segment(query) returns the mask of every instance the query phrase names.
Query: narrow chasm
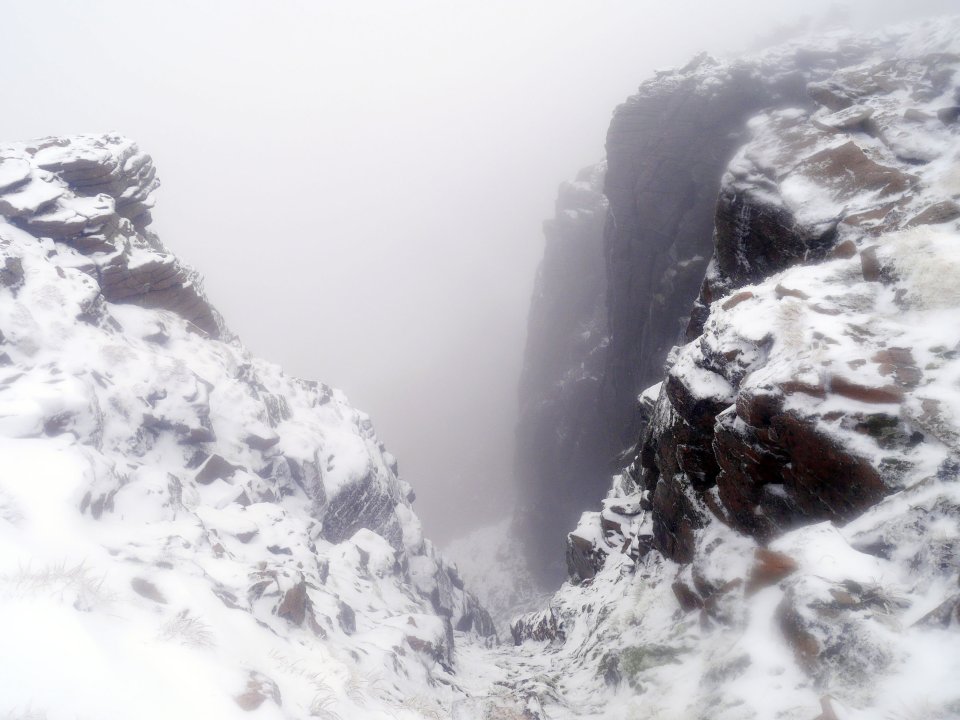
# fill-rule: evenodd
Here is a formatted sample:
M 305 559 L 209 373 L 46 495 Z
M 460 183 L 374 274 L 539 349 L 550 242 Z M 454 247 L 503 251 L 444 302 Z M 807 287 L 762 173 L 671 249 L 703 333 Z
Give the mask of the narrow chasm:
M 701 54 L 680 69 L 658 72 L 612 113 L 604 158 L 561 185 L 535 282 L 518 401 L 515 471 L 519 496 L 512 515 L 439 548 L 424 536 L 411 487 L 367 416 L 327 384 L 294 378 L 248 351 L 207 297 L 199 274 L 170 252 L 152 227 L 157 174 L 152 157 L 118 133 L 59 137 L 0 145 L 0 638 L 0 718 L 322 718 L 326 720 L 654 720 L 850 720 L 960 717 L 960 262 L 960 17 L 799 40 L 725 62 Z

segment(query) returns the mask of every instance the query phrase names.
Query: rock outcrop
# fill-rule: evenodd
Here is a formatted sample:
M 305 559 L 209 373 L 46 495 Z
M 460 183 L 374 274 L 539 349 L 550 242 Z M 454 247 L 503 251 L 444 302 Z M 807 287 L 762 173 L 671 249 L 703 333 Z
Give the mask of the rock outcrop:
M 604 300 L 606 287 L 601 234 L 608 207 L 602 191 L 605 163 L 582 170 L 575 182 L 561 185 L 554 218 L 544 224 L 546 241 L 544 257 L 538 270 L 529 317 L 526 351 L 519 392 L 520 415 L 518 420 L 516 467 L 520 497 L 514 532 L 521 540 L 536 579 L 546 584 L 563 575 L 561 558 L 563 531 L 597 495 L 595 485 L 582 481 L 608 465 L 612 447 L 605 434 L 600 395 L 605 354 L 608 341 Z
M 394 712 L 411 697 L 456 672 L 455 637 L 495 635 L 489 616 L 423 534 L 410 504 L 413 492 L 378 439 L 369 418 L 349 405 L 342 393 L 318 382 L 289 378 L 278 367 L 252 357 L 229 332 L 201 291 L 197 275 L 167 252 L 149 228 L 152 190 L 158 185 L 151 160 L 123 137 L 105 136 L 49 139 L 0 147 L 0 576 L 0 603 L 5 649 L 0 658 L 0 676 L 27 678 L 0 693 L 0 713 L 43 712 L 54 687 L 79 717 L 236 717 L 238 711 L 271 711 L 271 717 L 347 717 Z M 83 661 L 83 688 L 77 688 L 78 657 Z M 56 630 L 19 632 L 43 624 Z
M 153 205 L 152 192 L 160 185 L 151 158 L 140 151 L 135 143 L 116 135 L 76 138 L 46 138 L 35 142 L 5 146 L 0 157 L 0 217 L 36 236 L 68 244 L 87 260 L 77 266 L 96 279 L 102 300 L 171 310 L 215 338 L 225 331 L 219 316 L 204 297 L 197 274 L 168 253 L 155 234 L 148 230 Z
M 530 547 L 532 562 L 545 582 L 559 582 L 558 569 L 551 562 L 567 528 L 588 500 L 602 494 L 635 445 L 644 421 L 637 395 L 661 378 L 668 350 L 683 339 L 693 307 L 711 255 L 716 203 L 726 165 L 747 136 L 746 120 L 762 110 L 784 107 L 815 107 L 807 89 L 811 83 L 824 83 L 836 68 L 851 65 L 880 48 L 878 39 L 849 39 L 826 42 L 822 51 L 811 52 L 799 43 L 735 62 L 719 62 L 703 54 L 679 70 L 661 72 L 615 111 L 607 134 L 603 197 L 590 200 L 593 215 L 586 221 L 566 186 L 560 190 L 557 219 L 547 226 L 547 245 L 530 312 L 530 333 L 521 388 L 521 416 L 518 434 L 518 480 L 525 493 L 518 529 Z M 606 207 L 603 228 L 594 219 L 601 202 Z M 571 346 L 584 349 L 579 355 L 568 351 Z
M 807 99 L 793 107 L 768 108 L 745 123 L 746 142 L 717 177 L 711 259 L 679 344 L 667 353 L 665 375 L 641 394 L 622 427 L 640 430 L 635 448 L 598 512 L 586 512 L 568 539 L 569 584 L 560 589 L 546 609 L 517 619 L 512 628 L 516 643 L 547 642 L 582 697 L 586 685 L 629 687 L 622 716 L 735 718 L 892 717 L 908 711 L 945 719 L 960 713 L 960 696 L 949 677 L 960 658 L 956 651 L 960 464 L 959 332 L 954 321 L 960 304 L 959 127 L 952 109 L 960 100 L 960 19 L 946 19 L 861 38 L 801 51 L 782 49 L 767 58 L 794 53 L 827 73 L 806 82 Z M 609 387 L 615 387 L 616 328 L 607 349 Z M 622 385 L 619 393 L 635 403 L 636 389 Z M 760 695 L 747 689 L 772 685 L 777 692 Z M 607 193 L 615 161 L 610 153 Z

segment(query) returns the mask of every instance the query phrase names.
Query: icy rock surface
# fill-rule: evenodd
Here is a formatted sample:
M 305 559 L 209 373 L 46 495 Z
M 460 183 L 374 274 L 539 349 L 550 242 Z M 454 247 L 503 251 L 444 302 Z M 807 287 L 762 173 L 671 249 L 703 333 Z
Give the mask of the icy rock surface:
M 285 376 L 277 366 L 252 357 L 229 333 L 202 293 L 196 274 L 168 253 L 148 227 L 155 174 L 151 160 L 127 139 L 109 135 L 52 139 L 0 147 L 0 618 L 0 717 L 93 718 L 229 718 L 253 713 L 263 718 L 430 718 L 461 696 L 453 638 L 494 633 L 491 620 L 424 537 L 392 456 L 383 449 L 367 416 L 351 407 L 341 393 L 322 384 Z
M 748 122 L 749 140 L 727 165 L 716 206 L 714 252 L 684 344 L 670 352 L 664 381 L 642 393 L 636 412 L 645 428 L 632 463 L 617 477 L 600 510 L 586 513 L 568 539 L 569 582 L 544 609 L 513 622 L 514 641 L 550 659 L 525 677 L 556 717 L 764 719 L 959 717 L 960 566 L 956 551 L 960 538 L 960 330 L 960 220 L 957 169 L 960 164 L 960 19 L 947 18 L 849 42 L 856 51 L 842 58 L 811 46 L 804 56 L 834 63 L 834 70 L 806 87 L 815 105 L 769 110 Z
M 585 505 L 606 492 L 610 474 L 623 466 L 644 424 L 636 398 L 642 390 L 660 379 L 669 348 L 680 342 L 711 255 L 716 201 L 725 167 L 747 136 L 746 120 L 762 110 L 787 107 L 816 108 L 807 86 L 826 82 L 835 70 L 895 50 L 889 38 L 835 34 L 818 40 L 790 43 L 753 56 L 722 62 L 702 54 L 678 70 L 663 71 L 640 85 L 638 92 L 615 110 L 607 135 L 602 197 L 604 222 L 592 222 L 562 187 L 556 219 L 547 226 L 547 244 L 530 310 L 531 326 L 521 387 L 521 414 L 518 430 L 518 475 L 526 492 L 519 522 L 537 578 L 553 587 L 562 579 L 562 570 L 554 561 L 563 542 L 563 529 L 571 526 Z M 839 126 L 856 122 L 856 112 L 829 121 Z

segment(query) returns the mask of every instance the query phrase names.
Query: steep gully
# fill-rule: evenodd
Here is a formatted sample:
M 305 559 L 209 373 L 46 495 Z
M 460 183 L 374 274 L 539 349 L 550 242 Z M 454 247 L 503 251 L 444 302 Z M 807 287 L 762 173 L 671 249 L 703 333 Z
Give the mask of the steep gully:
M 618 718 L 870 718 L 923 704 L 926 717 L 956 717 L 960 707 L 954 683 L 958 624 L 960 333 L 953 320 L 960 301 L 958 21 L 863 36 L 838 35 L 723 64 L 704 56 L 650 80 L 613 115 L 605 162 L 562 187 L 534 294 L 521 397 L 518 469 L 525 495 L 514 524 L 530 568 L 544 582 L 556 581 L 564 541 L 569 581 L 540 609 L 513 620 L 513 646 L 493 643 L 494 624 L 454 568 L 422 536 L 407 486 L 367 418 L 324 384 L 297 380 L 248 354 L 204 296 L 197 275 L 170 255 L 149 228 L 154 166 L 131 141 L 115 136 L 48 139 L 0 147 L 0 389 L 0 556 L 4 559 L 1 621 L 10 647 L 0 670 L 22 676 L 0 699 L 16 710 L 30 700 L 31 665 L 45 685 L 69 687 L 75 667 L 59 660 L 62 637 L 99 629 L 105 681 L 131 687 L 106 710 L 80 691 L 69 710 L 91 717 L 194 717 L 202 695 L 207 716 L 509 719 Z M 13 631 L 37 621 L 31 602 L 53 583 L 60 591 L 41 616 L 60 635 L 39 640 Z M 161 668 L 131 649 L 143 646 L 177 661 Z

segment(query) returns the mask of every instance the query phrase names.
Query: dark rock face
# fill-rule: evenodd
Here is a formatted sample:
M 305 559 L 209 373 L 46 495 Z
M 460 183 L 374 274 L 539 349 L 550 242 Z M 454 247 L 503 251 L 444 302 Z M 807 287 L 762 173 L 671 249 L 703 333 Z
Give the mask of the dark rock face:
M 726 165 L 746 136 L 746 120 L 764 108 L 811 105 L 805 86 L 812 80 L 825 79 L 839 61 L 850 62 L 866 50 L 853 46 L 828 57 L 812 57 L 799 51 L 793 56 L 723 66 L 703 55 L 679 71 L 660 74 L 615 111 L 607 136 L 607 159 L 603 187 L 607 207 L 602 231 L 596 216 L 605 201 L 599 195 L 599 172 L 584 172 L 575 184 L 561 188 L 556 219 L 546 225 L 547 244 L 530 311 L 530 328 L 520 395 L 521 417 L 518 429 L 518 476 L 523 495 L 517 533 L 527 542 L 535 570 L 546 584 L 561 579 L 556 559 L 566 527 L 607 489 L 611 475 L 625 465 L 644 424 L 637 398 L 642 389 L 661 379 L 668 350 L 682 341 L 692 312 L 696 324 L 703 322 L 705 306 L 695 304 L 711 255 L 721 181 Z M 758 278 L 792 261 L 780 245 L 795 242 L 793 220 L 769 208 L 747 218 L 753 238 L 773 236 L 768 259 L 750 267 Z M 691 445 L 683 462 L 704 476 L 716 475 L 715 462 Z M 728 199 L 737 233 L 744 221 L 738 209 L 745 200 L 737 195 Z M 806 244 L 827 246 L 829 239 L 818 236 L 803 240 Z M 589 194 L 576 190 L 589 178 Z
M 798 107 L 766 109 L 744 123 L 746 142 L 717 176 L 718 200 L 712 211 L 713 252 L 685 336 L 666 355 L 664 374 L 655 369 L 635 408 L 640 439 L 597 511 L 586 511 L 568 538 L 569 581 L 554 594 L 547 611 L 526 614 L 512 624 L 515 641 L 549 640 L 557 653 L 589 661 L 595 684 L 628 682 L 650 716 L 674 712 L 658 702 L 666 695 L 688 717 L 765 717 L 776 713 L 729 694 L 732 679 L 789 664 L 808 698 L 780 714 L 836 718 L 849 706 L 879 717 L 889 679 L 902 671 L 913 681 L 929 650 L 911 654 L 908 636 L 934 635 L 953 648 L 960 619 L 956 565 L 960 511 L 960 414 L 955 393 L 960 334 L 952 319 L 960 306 L 960 216 L 956 213 L 958 133 L 936 110 L 954 104 L 960 53 L 931 53 L 932 37 L 954 46 L 958 19 L 948 31 L 931 22 L 879 39 L 867 59 L 825 49 L 788 62 L 810 78 L 827 71 Z M 604 389 L 634 376 L 655 349 L 643 334 L 658 326 L 645 322 L 651 304 L 661 321 L 667 315 L 662 297 L 643 295 L 650 277 L 633 271 L 625 238 L 621 279 L 608 264 L 610 329 Z M 693 692 L 650 682 L 649 667 L 678 659 L 691 669 L 688 652 L 705 659 Z M 622 201 L 613 198 L 616 158 L 611 154 L 607 185 L 613 222 L 636 211 L 634 177 L 624 182 Z M 780 661 L 744 653 L 759 624 L 778 641 Z M 955 716 L 960 705 L 955 694 L 932 702 L 930 715 Z M 638 223 L 668 207 L 681 191 L 674 187 L 660 205 L 647 204 Z M 721 106 L 737 71 L 711 84 Z M 624 409 L 636 401 L 638 386 L 618 389 Z M 629 349 L 618 346 L 618 326 L 632 333 Z M 654 146 L 644 151 L 652 164 L 667 165 Z M 666 77 L 678 85 L 696 80 L 679 73 Z M 691 634 L 677 640 L 682 615 Z M 781 63 L 792 54 L 788 47 L 773 53 Z M 608 252 L 618 228 L 607 225 Z M 630 352 L 636 353 L 624 368 L 613 367 Z
M 365 528 L 372 529 L 398 548 L 402 540 L 402 534 L 394 514 L 396 499 L 385 492 L 379 477 L 371 473 L 358 481 L 351 483 L 330 500 L 323 514 L 323 537 L 332 543 L 339 543 L 353 535 L 358 529 Z
M 533 571 L 539 580 L 550 584 L 563 577 L 562 555 L 565 535 L 583 507 L 596 500 L 596 487 L 586 480 L 598 474 L 605 479 L 611 448 L 603 431 L 599 401 L 606 336 L 604 299 L 605 279 L 602 250 L 602 232 L 607 207 L 601 192 L 604 168 L 602 164 L 582 171 L 575 182 L 560 187 L 555 219 L 545 222 L 546 248 L 537 276 L 530 312 L 528 338 L 519 395 L 520 417 L 518 425 L 516 468 L 520 480 L 521 506 L 517 515 L 516 533 L 530 550 Z
M 670 559 L 689 563 L 694 551 L 694 534 L 714 517 L 765 543 L 799 526 L 823 520 L 845 524 L 905 484 L 919 462 L 916 449 L 937 424 L 938 401 L 922 389 L 935 365 L 919 368 L 912 349 L 896 345 L 897 332 L 878 319 L 868 331 L 851 319 L 861 312 L 883 314 L 874 288 L 888 288 L 904 310 L 922 306 L 905 300 L 917 292 L 897 268 L 910 261 L 873 238 L 917 227 L 918 207 L 943 207 L 916 191 L 927 182 L 924 169 L 904 157 L 901 147 L 907 113 L 885 97 L 906 82 L 921 91 L 927 83 L 923 59 L 858 68 L 854 85 L 850 70 L 837 73 L 847 98 L 875 106 L 856 110 L 873 125 L 834 122 L 828 105 L 812 115 L 799 111 L 770 112 L 753 123 L 755 138 L 735 157 L 724 177 L 716 209 L 715 253 L 686 333 L 690 343 L 677 352 L 634 465 L 635 478 L 650 497 L 657 548 Z M 734 316 L 762 329 L 729 332 Z M 949 223 L 951 215 L 930 212 L 928 222 Z M 863 148 L 879 136 L 882 145 L 868 154 Z M 799 269 L 813 264 L 823 269 L 811 274 Z
M 602 406 L 605 429 L 620 451 L 634 444 L 642 424 L 635 399 L 644 388 L 658 381 L 669 349 L 679 343 L 711 254 L 716 203 L 724 168 L 744 138 L 746 120 L 762 108 L 808 103 L 804 89 L 808 73 L 798 60 L 766 75 L 747 65 L 733 68 L 705 88 L 714 61 L 702 56 L 681 70 L 645 83 L 638 94 L 616 109 L 607 137 L 608 170 L 604 189 L 610 204 L 604 242 L 607 277 L 607 311 L 610 340 L 603 380 Z M 595 487 L 606 485 L 602 478 Z

